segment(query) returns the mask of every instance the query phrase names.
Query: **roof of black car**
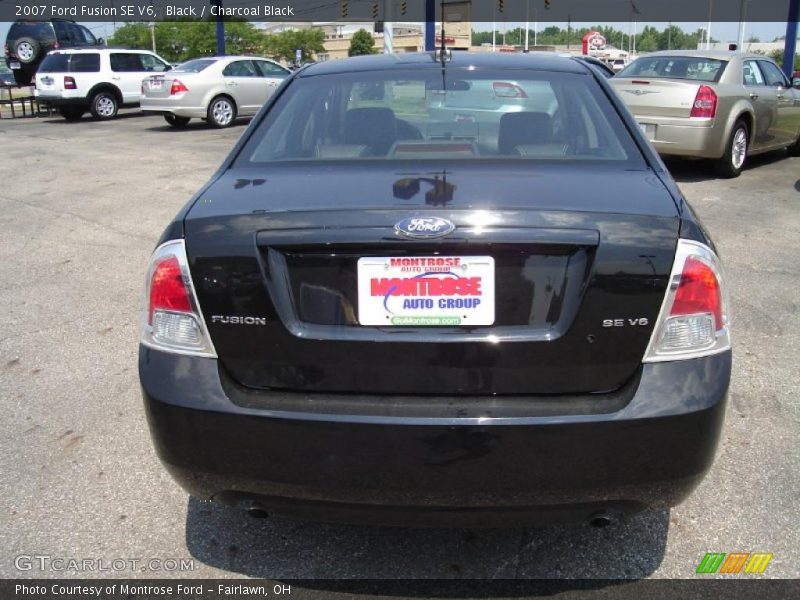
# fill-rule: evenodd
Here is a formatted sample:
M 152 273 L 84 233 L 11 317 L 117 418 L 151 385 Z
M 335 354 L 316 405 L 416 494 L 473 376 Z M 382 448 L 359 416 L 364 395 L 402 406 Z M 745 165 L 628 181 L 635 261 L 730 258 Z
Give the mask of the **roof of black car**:
M 473 67 L 477 69 L 522 69 L 576 73 L 587 73 L 586 67 L 575 60 L 554 54 L 538 53 L 500 53 L 453 51 L 450 58 L 446 63 L 446 68 L 462 68 Z M 299 76 L 303 77 L 328 74 L 338 74 L 354 72 L 396 69 L 441 69 L 441 62 L 434 59 L 432 52 L 419 53 L 381 54 L 353 57 L 316 63 L 303 69 Z

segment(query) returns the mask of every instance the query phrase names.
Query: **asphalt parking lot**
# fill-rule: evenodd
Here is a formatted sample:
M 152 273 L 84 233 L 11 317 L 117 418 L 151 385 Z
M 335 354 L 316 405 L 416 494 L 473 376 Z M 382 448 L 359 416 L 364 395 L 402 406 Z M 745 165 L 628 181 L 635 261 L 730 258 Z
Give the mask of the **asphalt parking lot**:
M 765 576 L 800 578 L 800 529 L 796 526 L 800 493 L 800 410 L 799 406 L 800 310 L 800 160 L 780 153 L 751 160 L 751 167 L 738 180 L 718 180 L 698 163 L 670 163 L 681 187 L 713 235 L 726 265 L 732 300 L 735 366 L 725 426 L 714 468 L 690 500 L 671 511 L 651 511 L 606 528 L 571 527 L 507 530 L 417 530 L 331 525 L 249 517 L 238 511 L 189 499 L 162 469 L 150 442 L 141 403 L 136 369 L 138 328 L 146 263 L 163 227 L 215 169 L 244 127 L 216 131 L 194 123 L 185 130 L 172 130 L 161 119 L 127 111 L 117 121 L 68 123 L 58 118 L 0 120 L 0 307 L 0 399 L 3 415 L 0 442 L 0 481 L 5 497 L 0 513 L 0 577 L 55 577 L 72 573 L 19 569 L 18 555 L 84 559 L 191 559 L 194 568 L 180 575 L 196 577 L 345 578 L 692 578 L 705 552 L 764 551 L 774 555 Z M 127 568 L 83 575 L 162 577 L 174 573 Z

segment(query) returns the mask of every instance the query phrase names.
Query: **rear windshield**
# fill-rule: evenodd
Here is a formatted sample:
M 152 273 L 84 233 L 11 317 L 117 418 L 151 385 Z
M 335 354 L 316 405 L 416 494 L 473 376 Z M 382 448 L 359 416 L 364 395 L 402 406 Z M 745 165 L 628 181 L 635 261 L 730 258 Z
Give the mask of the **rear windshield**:
M 727 61 L 705 58 L 673 56 L 663 57 L 644 57 L 636 60 L 618 74 L 616 78 L 631 78 L 635 77 L 648 78 L 661 78 L 691 80 L 710 82 L 718 82 L 727 66 Z
M 79 53 L 71 54 L 57 53 L 48 55 L 39 67 L 38 72 L 45 73 L 80 72 L 98 72 L 100 69 L 100 55 L 97 53 Z
M 185 62 L 179 65 L 173 69 L 173 72 L 193 73 L 197 73 L 202 71 L 217 61 L 214 59 L 196 59 Z
M 441 71 L 398 70 L 301 77 L 294 80 L 254 131 L 237 159 L 238 166 L 284 161 L 442 159 L 478 160 L 496 158 L 577 161 L 641 161 L 641 155 L 606 95 L 592 77 L 577 74 L 512 70 L 470 70 L 451 67 L 444 76 Z
M 49 22 L 27 21 L 18 21 L 11 25 L 8 36 L 8 40 L 16 40 L 21 37 L 27 36 L 32 37 L 37 40 L 53 40 L 55 36 L 52 27 Z

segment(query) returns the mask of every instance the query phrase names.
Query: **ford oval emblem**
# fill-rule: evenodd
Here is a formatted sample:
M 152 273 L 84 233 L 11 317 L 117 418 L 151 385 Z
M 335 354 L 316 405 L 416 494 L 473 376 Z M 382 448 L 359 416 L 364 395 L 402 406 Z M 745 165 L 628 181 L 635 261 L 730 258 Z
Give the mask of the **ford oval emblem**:
M 443 237 L 453 232 L 457 228 L 452 222 L 446 219 L 438 217 L 411 217 L 399 221 L 395 226 L 395 231 L 399 234 L 409 238 L 422 239 L 427 239 Z

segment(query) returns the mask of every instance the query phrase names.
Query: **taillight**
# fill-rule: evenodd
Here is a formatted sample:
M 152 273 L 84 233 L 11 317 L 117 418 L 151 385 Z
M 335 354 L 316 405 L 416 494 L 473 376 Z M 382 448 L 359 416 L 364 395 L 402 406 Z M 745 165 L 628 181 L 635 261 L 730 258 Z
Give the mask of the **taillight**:
M 10 56 L 11 54 L 10 49 L 8 43 L 6 43 L 5 42 L 4 47 L 5 56 Z
M 73 90 L 77 89 L 77 86 L 74 78 L 70 76 L 65 76 L 63 86 L 65 90 Z
M 706 245 L 687 240 L 679 240 L 666 297 L 644 358 L 644 362 L 657 362 L 701 357 L 730 350 L 729 320 L 726 297 L 720 262 L 715 253 Z
M 704 85 L 699 88 L 694 101 L 690 115 L 691 117 L 714 118 L 716 113 L 718 96 L 711 87 Z
M 170 90 L 170 95 L 174 95 L 179 93 L 188 92 L 188 88 L 179 80 L 175 79 L 172 83 Z
M 493 82 L 493 90 L 496 97 L 503 98 L 527 98 L 528 96 L 522 88 L 516 84 L 509 82 L 501 82 Z
M 143 320 L 141 339 L 142 344 L 164 351 L 199 356 L 217 357 L 202 315 L 199 310 L 194 292 L 183 240 L 164 243 L 154 252 L 148 273 L 146 285 L 146 299 L 147 305 Z

